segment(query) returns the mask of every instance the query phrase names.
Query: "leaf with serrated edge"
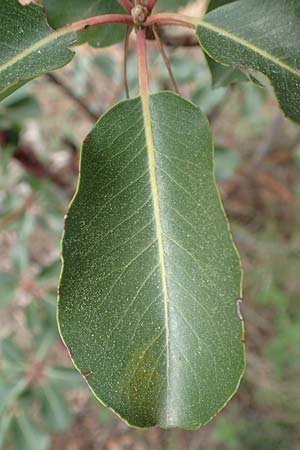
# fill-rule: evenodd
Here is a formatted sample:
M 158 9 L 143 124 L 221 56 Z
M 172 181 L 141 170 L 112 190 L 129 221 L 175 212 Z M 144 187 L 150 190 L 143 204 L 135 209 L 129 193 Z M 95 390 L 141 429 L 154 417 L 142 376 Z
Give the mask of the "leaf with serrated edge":
M 237 390 L 244 368 L 243 324 L 237 311 L 237 301 L 241 295 L 241 273 L 239 257 L 232 241 L 214 179 L 212 139 L 207 120 L 196 106 L 169 91 L 123 102 L 115 106 L 100 119 L 86 139 L 82 149 L 79 186 L 66 218 L 66 227 L 62 245 L 63 265 L 59 291 L 58 318 L 61 335 L 75 364 L 98 399 L 112 409 L 128 423 L 140 427 L 160 426 L 193 429 L 209 421 L 228 401 Z
M 0 40 L 1 44 L 0 51 L 0 101 L 30 80 L 43 74 L 63 66 L 70 62 L 73 57 L 74 53 L 67 48 L 76 41 L 76 34 L 65 30 L 58 32 L 53 32 L 47 24 L 41 7 L 35 4 L 30 4 L 26 6 L 22 6 L 17 0 L 0 0 Z
M 201 45 L 204 49 L 214 60 L 227 65 L 240 67 L 251 70 L 257 70 L 269 78 L 274 88 L 281 107 L 286 115 L 295 122 L 300 122 L 300 25 L 300 3 L 295 0 L 240 0 L 216 9 L 205 16 L 203 20 L 198 21 L 197 32 Z

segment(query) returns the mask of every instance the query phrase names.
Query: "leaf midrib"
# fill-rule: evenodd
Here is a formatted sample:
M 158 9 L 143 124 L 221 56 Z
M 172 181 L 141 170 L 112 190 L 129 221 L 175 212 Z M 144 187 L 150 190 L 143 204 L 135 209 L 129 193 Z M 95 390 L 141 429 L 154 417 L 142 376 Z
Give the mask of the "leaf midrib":
M 300 76 L 300 71 L 285 63 L 281 60 L 272 55 L 268 52 L 260 48 L 246 40 L 223 29 L 207 21 L 203 20 L 199 20 L 197 24 L 199 26 L 218 33 L 248 48 L 263 57 L 269 60 L 286 70 L 295 75 Z
M 53 40 L 57 39 L 57 38 L 69 33 L 73 33 L 68 30 L 62 30 L 60 31 L 51 33 L 42 39 L 36 42 L 32 45 L 29 47 L 23 50 L 12 58 L 5 62 L 4 64 L 0 65 L 0 74 L 6 70 L 8 68 L 21 61 L 27 56 L 36 51 L 37 51 L 45 45 Z
M 166 330 L 166 381 L 167 385 L 166 392 L 166 411 L 168 408 L 169 373 L 170 363 L 169 340 L 170 336 L 169 325 L 169 300 L 167 282 L 167 274 L 165 260 L 165 255 L 163 237 L 163 232 L 161 220 L 161 211 L 158 192 L 158 185 L 156 173 L 155 150 L 151 120 L 151 115 L 149 103 L 149 96 L 148 92 L 141 92 L 141 99 L 143 112 L 146 146 L 148 154 L 148 162 L 149 168 L 151 189 L 153 201 L 153 207 L 155 223 L 156 235 L 158 244 L 160 268 L 161 272 L 162 285 L 164 304 L 165 330 Z

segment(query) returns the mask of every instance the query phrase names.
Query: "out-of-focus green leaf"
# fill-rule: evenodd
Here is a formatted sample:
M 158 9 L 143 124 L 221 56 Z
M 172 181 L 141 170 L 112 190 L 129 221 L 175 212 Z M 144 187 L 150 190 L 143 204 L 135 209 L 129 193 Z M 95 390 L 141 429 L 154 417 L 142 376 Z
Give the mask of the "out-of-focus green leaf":
M 25 120 L 36 118 L 40 113 L 40 107 L 37 99 L 33 96 L 28 95 L 9 103 L 5 105 L 5 99 L 0 105 L 0 127 L 7 128 L 17 124 L 23 124 Z M 10 97 L 6 100 L 10 100 Z
M 67 215 L 63 247 L 64 266 L 60 284 L 58 316 L 62 336 L 78 368 L 95 394 L 131 424 L 143 427 L 157 425 L 169 427 L 195 428 L 211 419 L 236 391 L 244 369 L 243 326 L 235 305 L 241 294 L 241 275 L 239 259 L 232 242 L 215 183 L 211 134 L 205 117 L 195 105 L 170 92 L 161 93 L 120 103 L 102 117 L 86 140 L 82 150 L 80 182 L 76 196 Z
M 18 278 L 13 274 L 8 272 L 0 272 L 0 308 L 7 306 L 8 303 L 11 302 L 14 296 L 17 286 L 18 282 Z
M 63 396 L 54 389 L 48 384 L 43 384 L 37 394 L 39 400 L 40 412 L 41 418 L 43 419 L 46 426 L 50 431 L 57 432 L 61 432 L 65 430 L 71 426 L 72 422 L 72 416 L 68 405 Z
M 211 11 L 204 19 L 199 21 L 197 31 L 201 46 L 215 60 L 226 65 L 242 67 L 249 70 L 256 70 L 268 77 L 274 88 L 281 107 L 287 116 L 296 122 L 300 122 L 300 47 L 293 44 L 300 41 L 300 3 L 296 0 L 283 1 L 279 0 L 239 0 Z
M 17 400 L 19 396 L 23 393 L 27 386 L 27 380 L 20 376 L 17 382 L 7 384 L 1 383 L 0 388 L 0 415 Z
M 48 367 L 46 371 L 46 377 L 49 383 L 53 388 L 58 389 L 64 391 L 67 389 L 77 389 L 82 383 L 82 378 L 73 368 L 57 367 Z
M 15 364 L 19 364 L 17 365 L 24 363 L 26 359 L 24 353 L 10 338 L 6 338 L 1 341 L 0 346 L 1 353 L 5 359 L 9 362 Z
M 216 88 L 224 86 L 228 86 L 228 85 L 237 83 L 250 81 L 250 79 L 247 75 L 237 68 L 233 68 L 227 67 L 213 60 L 209 55 L 205 54 L 206 59 L 211 73 L 213 87 Z
M 115 75 L 116 65 L 115 60 L 110 56 L 105 54 L 95 55 L 94 61 L 95 65 L 99 68 L 104 75 L 111 79 L 113 79 L 114 75 Z
M 43 282 L 44 283 L 48 282 L 53 279 L 57 280 L 58 277 L 61 269 L 61 260 L 59 259 L 55 259 L 50 263 L 46 266 L 41 268 L 36 278 L 39 283 Z
M 92 16 L 116 13 L 126 13 L 117 0 L 62 0 L 44 0 L 43 2 L 46 8 L 46 12 L 49 23 L 55 29 L 62 27 L 66 25 Z M 104 47 L 119 42 L 124 38 L 125 30 L 123 25 L 103 25 L 91 28 L 78 33 L 78 44 L 87 42 L 91 45 L 97 47 Z
M 226 181 L 230 179 L 233 175 L 236 170 L 239 166 L 241 162 L 241 159 L 238 154 L 230 149 L 218 146 L 215 146 L 215 167 L 216 177 L 222 181 Z
M 21 412 L 13 420 L 11 427 L 11 434 L 13 437 L 15 447 L 12 447 L 18 450 L 48 450 L 50 446 L 50 440 L 48 435 L 31 420 L 29 416 L 25 413 Z
M 231 423 L 230 418 L 222 417 L 217 422 L 212 434 L 213 434 L 213 439 L 216 444 L 224 444 L 228 449 L 233 450 L 240 450 L 240 442 L 238 434 L 239 428 L 237 423 Z
M 18 234 L 18 239 L 14 243 L 11 250 L 11 260 L 17 273 L 24 273 L 28 269 L 29 263 L 28 240 L 31 233 L 34 227 L 35 219 L 34 215 L 29 211 L 20 216 L 13 222 L 12 226 L 17 230 Z
M 67 48 L 76 41 L 76 33 L 64 31 L 57 33 L 53 32 L 46 23 L 43 10 L 39 5 L 31 3 L 30 5 L 23 6 L 16 0 L 1 0 L 0 5 L 0 40 L 1 44 L 0 51 L 0 100 L 5 98 L 28 81 L 52 70 L 62 67 L 72 60 L 74 53 Z
M 169 11 L 176 10 L 185 6 L 189 3 L 190 3 L 195 0 L 158 0 L 156 4 L 155 9 L 156 12 L 161 11 Z
M 8 431 L 11 423 L 12 418 L 12 414 L 11 413 L 7 413 L 0 416 L 0 449 L 3 450 L 1 449 L 5 450 L 5 447 L 4 447 L 7 436 Z
M 41 360 L 45 358 L 47 354 L 50 350 L 53 344 L 57 338 L 57 332 L 56 328 L 52 326 L 52 327 L 48 328 L 41 336 L 37 336 L 33 337 L 32 343 L 34 350 L 35 348 L 35 357 Z

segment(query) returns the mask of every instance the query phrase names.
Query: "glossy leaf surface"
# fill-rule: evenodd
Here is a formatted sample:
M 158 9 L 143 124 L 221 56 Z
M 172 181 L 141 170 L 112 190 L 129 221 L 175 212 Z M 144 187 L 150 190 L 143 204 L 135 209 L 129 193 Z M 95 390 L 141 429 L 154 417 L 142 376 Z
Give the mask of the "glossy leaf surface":
M 67 47 L 76 41 L 76 35 L 72 32 L 65 31 L 58 33 L 53 32 L 46 23 L 42 8 L 34 3 L 27 6 L 21 6 L 17 0 L 1 0 L 0 7 L 0 100 L 6 97 L 30 80 L 38 76 L 63 66 L 72 60 L 74 54 Z
M 64 263 L 59 292 L 58 317 L 61 334 L 76 365 L 97 397 L 129 423 L 141 427 L 159 425 L 165 427 L 195 428 L 207 422 L 222 408 L 237 389 L 244 369 L 243 324 L 237 312 L 237 301 L 241 294 L 241 272 L 239 258 L 232 241 L 216 187 L 213 169 L 213 146 L 207 120 L 196 106 L 172 93 L 164 92 L 145 98 L 138 98 L 120 103 L 103 116 L 86 139 L 82 149 L 80 179 L 78 189 L 67 216 L 62 250 Z
M 300 40 L 300 3 L 296 0 L 239 0 L 216 9 L 205 16 L 198 25 L 197 32 L 200 42 L 205 51 L 215 60 L 227 65 L 240 67 L 250 70 L 257 70 L 269 78 L 274 88 L 282 109 L 288 117 L 295 121 L 300 122 L 300 48 L 298 44 Z
M 43 3 L 46 8 L 46 12 L 48 20 L 51 26 L 56 29 L 64 26 L 70 23 L 94 16 L 115 13 L 126 13 L 117 0 L 48 0 L 44 0 Z M 97 47 L 104 47 L 119 42 L 124 38 L 125 30 L 124 25 L 100 25 L 102 26 L 93 27 L 78 33 L 78 43 L 82 43 L 87 42 L 91 45 Z

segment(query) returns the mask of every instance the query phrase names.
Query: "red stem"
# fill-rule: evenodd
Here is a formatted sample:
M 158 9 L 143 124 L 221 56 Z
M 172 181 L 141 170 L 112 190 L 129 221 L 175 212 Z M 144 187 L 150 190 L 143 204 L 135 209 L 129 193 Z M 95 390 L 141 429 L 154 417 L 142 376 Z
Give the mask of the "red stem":
M 150 13 L 151 13 L 155 5 L 157 0 L 148 0 L 147 4 L 147 8 Z
M 190 17 L 175 13 L 159 13 L 149 17 L 148 18 L 144 25 L 146 26 L 157 25 L 168 25 L 183 26 L 195 30 L 196 26 L 196 20 Z
M 138 64 L 139 80 L 140 96 L 147 94 L 148 90 L 148 71 L 147 66 L 146 43 L 146 33 L 144 28 L 140 28 L 137 32 L 137 48 Z
M 96 16 L 81 20 L 77 22 L 72 23 L 69 25 L 58 31 L 80 31 L 93 26 L 108 24 L 116 23 L 127 24 L 133 24 L 133 19 L 131 15 L 115 14 L 109 14 L 105 15 Z
M 117 0 L 122 7 L 129 13 L 131 13 L 131 11 L 133 7 L 133 6 L 130 0 Z

